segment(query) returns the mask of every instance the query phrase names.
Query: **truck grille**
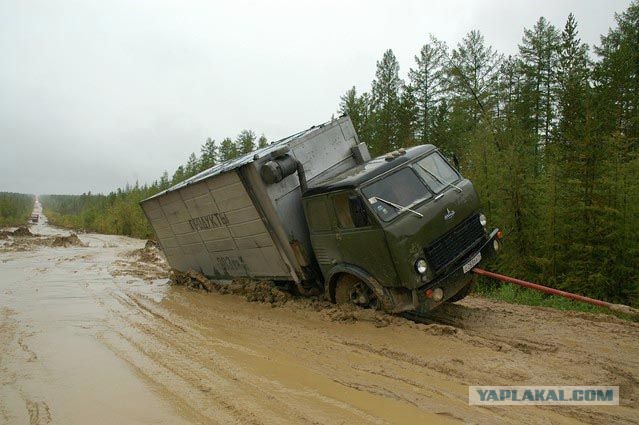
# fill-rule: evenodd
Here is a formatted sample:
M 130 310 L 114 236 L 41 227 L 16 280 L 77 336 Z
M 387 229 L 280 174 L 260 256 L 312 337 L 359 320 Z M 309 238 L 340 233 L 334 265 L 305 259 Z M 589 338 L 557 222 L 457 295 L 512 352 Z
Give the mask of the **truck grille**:
M 433 243 L 424 249 L 426 255 L 436 274 L 455 261 L 459 259 L 478 243 L 484 236 L 484 230 L 479 220 L 479 215 L 473 215 L 465 220 Z

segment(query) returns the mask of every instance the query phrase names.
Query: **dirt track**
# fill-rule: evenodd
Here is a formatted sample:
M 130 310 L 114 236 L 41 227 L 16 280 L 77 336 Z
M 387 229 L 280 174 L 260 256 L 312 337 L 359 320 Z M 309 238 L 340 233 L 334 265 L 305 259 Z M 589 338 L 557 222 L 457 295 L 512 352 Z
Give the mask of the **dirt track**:
M 22 424 L 73 423 L 426 423 L 430 422 L 509 423 L 635 423 L 639 418 L 639 325 L 611 317 L 509 305 L 476 298 L 440 310 L 429 325 L 367 311 L 353 311 L 307 300 L 278 299 L 269 303 L 248 301 L 242 296 L 203 292 L 167 285 L 166 270 L 139 240 L 115 236 L 80 234 L 81 245 L 50 246 L 47 237 L 0 240 L 0 423 Z M 595 407 L 469 407 L 467 385 L 536 385 L 620 385 L 621 406 Z M 48 237 L 65 232 L 40 224 L 31 231 Z

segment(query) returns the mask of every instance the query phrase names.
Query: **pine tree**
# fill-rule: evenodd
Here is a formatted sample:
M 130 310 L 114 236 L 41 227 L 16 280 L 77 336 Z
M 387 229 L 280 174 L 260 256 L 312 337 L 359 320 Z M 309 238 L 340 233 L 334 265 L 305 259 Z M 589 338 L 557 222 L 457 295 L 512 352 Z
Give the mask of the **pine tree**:
M 238 151 L 237 147 L 233 141 L 229 138 L 225 138 L 222 142 L 219 148 L 219 158 L 220 162 L 225 162 L 237 157 L 238 155 Z
M 601 46 L 594 50 L 601 59 L 595 68 L 595 76 L 601 92 L 606 92 L 601 100 L 607 104 L 601 112 L 606 113 L 606 117 L 602 122 L 608 131 L 618 130 L 635 141 L 639 138 L 639 2 L 634 1 L 624 13 L 616 15 L 617 28 L 609 29 L 609 33 L 601 38 Z
M 440 102 L 433 115 L 432 127 L 431 131 L 432 143 L 448 156 L 452 158 L 454 154 L 455 158 L 460 158 L 460 143 L 461 137 L 455 132 L 451 123 L 451 112 L 449 106 L 449 101 L 444 97 Z
M 197 174 L 199 168 L 199 164 L 200 162 L 195 154 L 196 153 L 191 153 L 188 159 L 185 169 L 185 175 L 187 178 Z
M 437 110 L 444 96 L 446 87 L 446 64 L 447 48 L 444 43 L 431 36 L 430 43 L 425 44 L 420 51 L 419 56 L 415 56 L 416 67 L 409 70 L 409 81 L 414 93 L 416 108 L 416 137 L 422 144 L 433 143 L 433 134 Z
M 258 148 L 263 148 L 267 146 L 268 146 L 268 141 L 265 135 L 263 134 L 259 137 L 258 142 Z
M 522 107 L 522 88 L 524 81 L 521 64 L 518 59 L 510 57 L 501 63 L 499 75 L 499 114 L 493 121 L 493 132 L 500 148 L 490 155 L 492 159 L 486 166 L 493 181 L 491 191 L 500 193 L 499 197 L 494 201 L 492 213 L 502 226 L 510 230 L 510 244 L 513 248 L 506 253 L 508 259 L 501 259 L 509 263 L 509 268 L 525 270 L 529 268 L 528 260 L 536 255 L 537 241 L 539 230 L 539 212 L 537 195 L 538 179 L 534 173 L 537 163 L 534 147 L 537 138 L 526 129 L 527 112 Z M 495 162 L 503 166 L 494 167 Z M 494 144 L 488 144 L 489 150 Z M 490 194 L 493 198 L 497 198 L 495 194 Z
M 159 188 L 159 190 L 164 190 L 168 188 L 169 188 L 170 184 L 169 176 L 167 171 L 165 170 L 162 175 L 158 184 Z
M 238 136 L 237 136 L 235 144 L 240 155 L 249 153 L 255 150 L 255 143 L 256 137 L 255 133 L 251 130 L 242 130 Z
M 473 30 L 466 35 L 453 51 L 448 70 L 448 89 L 451 94 L 451 126 L 454 133 L 464 139 L 464 145 L 457 151 L 463 154 L 461 158 L 462 163 L 473 163 L 474 173 L 472 174 L 477 184 L 484 194 L 483 198 L 485 211 L 491 215 L 495 194 L 489 190 L 492 181 L 491 170 L 495 163 L 491 161 L 491 153 L 495 151 L 498 141 L 494 119 L 498 112 L 499 74 L 502 57 L 489 46 L 485 46 L 484 37 L 477 31 Z
M 608 34 L 601 37 L 601 45 L 594 50 L 601 59 L 594 69 L 595 90 L 599 135 L 607 148 L 605 156 L 602 189 L 606 194 L 607 207 L 612 213 L 610 218 L 611 228 L 606 240 L 610 250 L 608 257 L 615 260 L 606 262 L 606 274 L 611 276 L 607 290 L 606 297 L 618 302 L 639 304 L 639 280 L 637 269 L 639 262 L 639 199 L 639 119 L 639 3 L 633 2 L 624 13 L 616 15 L 617 26 L 609 30 Z
M 340 115 L 347 114 L 350 118 L 359 137 L 360 141 L 370 144 L 371 139 L 369 118 L 370 116 L 370 103 L 368 94 L 366 92 L 360 96 L 357 95 L 356 88 L 354 86 L 340 97 L 339 107 L 338 111 Z
M 474 127 L 480 118 L 489 121 L 494 110 L 497 106 L 497 100 L 496 95 L 500 64 L 502 60 L 502 56 L 493 50 L 491 46 L 486 46 L 483 35 L 477 30 L 473 30 L 466 35 L 453 51 L 451 62 L 448 69 L 449 79 L 448 90 L 455 95 L 455 107 L 462 108 L 471 116 L 470 128 Z
M 211 138 L 207 138 L 206 142 L 202 145 L 201 150 L 201 154 L 199 167 L 200 171 L 207 169 L 216 165 L 217 161 L 217 152 L 218 148 L 215 140 Z
M 172 184 L 174 185 L 182 181 L 186 178 L 185 176 L 185 172 L 184 168 L 181 164 L 176 170 L 172 178 Z
M 561 35 L 562 39 L 558 71 L 559 75 L 558 99 L 559 109 L 558 135 L 554 152 L 556 161 L 560 164 L 557 168 L 559 213 L 556 232 L 559 237 L 559 246 L 555 247 L 561 253 L 554 256 L 561 258 L 561 266 L 557 266 L 564 287 L 571 289 L 580 288 L 593 293 L 605 278 L 595 266 L 595 257 L 601 237 L 602 221 L 596 210 L 597 198 L 595 191 L 595 182 L 599 174 L 601 150 L 594 139 L 591 107 L 587 46 L 579 40 L 575 17 L 570 14 Z
M 525 78 L 524 90 L 529 116 L 527 120 L 533 121 L 529 125 L 539 141 L 538 143 L 540 147 L 549 143 L 555 114 L 556 104 L 555 98 L 556 80 L 555 71 L 558 59 L 560 39 L 557 29 L 544 18 L 540 17 L 533 29 L 525 29 L 522 42 L 519 46 L 523 73 Z
M 399 122 L 400 106 L 400 93 L 403 83 L 399 76 L 399 64 L 393 52 L 389 49 L 384 54 L 381 60 L 377 62 L 376 78 L 372 83 L 371 108 L 372 112 L 371 135 L 370 146 L 373 154 L 381 154 L 395 149 L 401 146 L 401 135 Z
M 403 86 L 400 97 L 400 102 L 397 115 L 397 119 L 399 126 L 398 136 L 399 142 L 399 147 L 409 147 L 417 144 L 415 135 L 418 117 L 418 111 L 417 100 L 415 94 L 415 90 L 410 86 Z

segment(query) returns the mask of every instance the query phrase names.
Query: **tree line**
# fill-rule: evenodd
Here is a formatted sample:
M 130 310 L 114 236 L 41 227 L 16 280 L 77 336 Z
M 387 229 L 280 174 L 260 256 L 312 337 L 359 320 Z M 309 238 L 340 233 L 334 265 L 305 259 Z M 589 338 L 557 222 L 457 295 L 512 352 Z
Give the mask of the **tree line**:
M 139 205 L 140 201 L 168 188 L 209 168 L 269 144 L 264 134 L 258 138 L 253 130 L 242 130 L 235 139 L 225 138 L 219 144 L 213 139 L 208 137 L 201 146 L 199 155 L 194 152 L 190 154 L 185 164 L 179 166 L 171 176 L 166 170 L 160 178 L 149 184 L 141 184 L 128 185 L 106 195 L 86 193 L 81 195 L 42 195 L 40 199 L 48 219 L 50 223 L 64 227 L 110 234 L 119 234 L 143 238 L 153 237 L 153 231 Z
M 33 210 L 35 199 L 33 195 L 7 192 L 0 192 L 0 227 L 25 225 Z
M 462 173 L 474 182 L 491 224 L 503 228 L 507 236 L 505 248 L 497 269 L 516 276 L 544 282 L 552 286 L 618 302 L 638 304 L 639 298 L 639 67 L 639 5 L 635 0 L 624 13 L 616 14 L 616 24 L 593 49 L 580 40 L 577 19 L 570 13 L 563 28 L 557 28 L 542 16 L 531 28 L 525 29 L 516 55 L 504 56 L 488 45 L 479 31 L 471 31 L 452 48 L 432 35 L 416 56 L 404 82 L 399 74 L 400 66 L 392 50 L 387 50 L 377 64 L 370 91 L 359 94 L 354 86 L 341 97 L 340 111 L 350 115 L 361 139 L 367 142 L 374 154 L 417 144 L 431 143 L 459 161 Z
M 453 47 L 431 35 L 415 57 L 404 81 L 400 76 L 400 66 L 392 50 L 387 50 L 377 64 L 370 90 L 360 92 L 354 86 L 340 98 L 339 111 L 350 115 L 361 141 L 366 142 L 372 154 L 378 155 L 398 148 L 427 143 L 434 144 L 449 157 L 456 156 L 462 173 L 473 181 L 491 224 L 505 230 L 506 244 L 495 266 L 501 272 L 615 302 L 639 304 L 639 4 L 635 0 L 624 12 L 616 15 L 616 24 L 592 48 L 580 40 L 577 20 L 571 13 L 560 29 L 542 17 L 523 33 L 517 54 L 505 56 L 486 43 L 480 31 L 472 30 Z M 227 138 L 219 144 L 208 138 L 197 156 L 194 152 L 171 176 L 167 173 L 150 185 L 126 187 L 108 195 L 83 195 L 77 199 L 43 196 L 43 203 L 48 212 L 92 230 L 146 237 L 152 233 L 137 203 L 142 199 L 214 165 L 268 144 L 264 136 L 256 140 L 255 133 L 245 130 L 234 140 Z
M 223 139 L 219 144 L 213 139 L 207 138 L 205 142 L 201 147 L 199 156 L 194 152 L 190 154 L 186 164 L 178 167 L 170 180 L 167 172 L 164 173 L 159 183 L 164 184 L 168 183 L 175 184 L 200 172 L 216 165 L 222 163 L 253 151 L 258 148 L 264 147 L 268 145 L 268 141 L 264 133 L 258 138 L 253 130 L 242 130 L 234 140 L 228 137 Z

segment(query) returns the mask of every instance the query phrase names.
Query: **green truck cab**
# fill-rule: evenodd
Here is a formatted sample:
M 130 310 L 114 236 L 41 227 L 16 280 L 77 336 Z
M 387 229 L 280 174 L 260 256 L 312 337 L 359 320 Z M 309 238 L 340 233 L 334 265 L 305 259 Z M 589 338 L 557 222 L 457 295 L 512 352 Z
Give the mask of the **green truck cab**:
M 494 256 L 500 248 L 500 233 L 498 229 L 489 230 L 472 183 L 455 170 L 433 145 L 423 145 L 397 151 L 368 161 L 328 179 L 315 182 L 302 193 L 302 201 L 316 263 L 323 277 L 325 294 L 334 302 L 356 304 L 363 307 L 379 308 L 389 312 L 415 311 L 426 312 L 447 301 L 457 301 L 467 294 L 473 279 L 472 269 Z

